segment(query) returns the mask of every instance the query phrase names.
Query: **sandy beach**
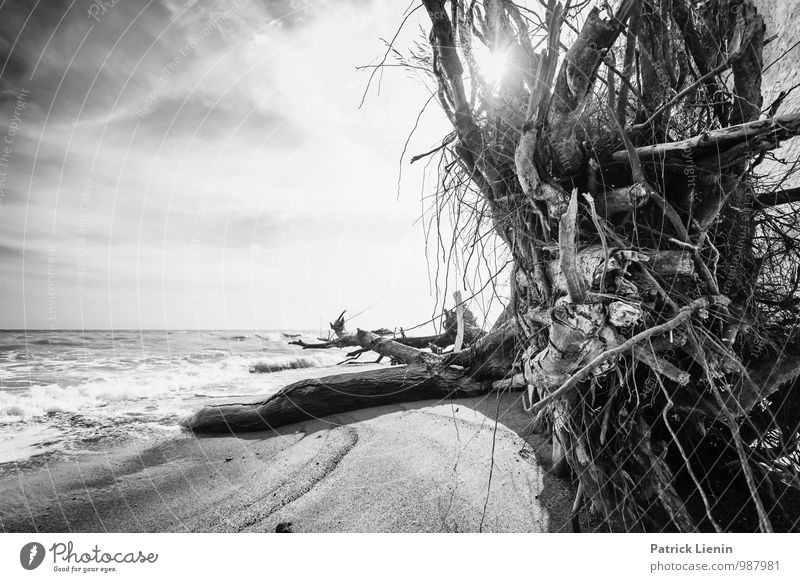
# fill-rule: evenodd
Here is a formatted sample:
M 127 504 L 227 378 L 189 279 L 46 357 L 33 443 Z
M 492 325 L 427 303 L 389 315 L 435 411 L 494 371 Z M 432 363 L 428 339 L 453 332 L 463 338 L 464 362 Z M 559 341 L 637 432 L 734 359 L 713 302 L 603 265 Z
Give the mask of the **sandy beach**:
M 379 407 L 291 425 L 272 432 L 206 437 L 185 433 L 144 446 L 140 443 L 51 463 L 43 467 L 12 472 L 0 479 L 0 513 L 3 532 L 205 532 L 274 531 L 278 523 L 291 522 L 292 532 L 539 532 L 569 530 L 569 511 L 574 493 L 566 483 L 547 474 L 546 446 L 538 435 L 529 435 L 529 419 L 520 408 L 517 394 L 441 402 L 431 401 Z

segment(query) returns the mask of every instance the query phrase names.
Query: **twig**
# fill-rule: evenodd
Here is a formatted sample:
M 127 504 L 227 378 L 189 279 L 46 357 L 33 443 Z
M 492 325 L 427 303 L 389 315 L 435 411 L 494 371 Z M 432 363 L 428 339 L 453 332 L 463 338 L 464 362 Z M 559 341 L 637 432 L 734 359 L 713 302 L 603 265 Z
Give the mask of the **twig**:
M 710 504 L 706 494 L 695 474 L 685 450 L 670 423 L 668 419 L 668 412 L 675 406 L 666 388 L 658 375 L 655 376 L 667 401 L 667 405 L 662 410 L 662 419 L 679 451 L 689 474 L 694 483 L 706 509 L 706 515 L 717 533 L 722 533 L 723 531 L 712 515 Z
M 454 140 L 456 136 L 455 132 L 451 132 L 445 137 L 440 145 L 424 153 L 413 156 L 410 161 L 410 164 L 412 164 L 419 160 L 429 156 L 445 148 Z
M 770 521 L 757 490 L 754 479 L 736 421 L 719 392 L 710 371 L 710 367 L 702 351 L 698 356 L 703 360 L 706 377 L 716 401 L 723 413 L 725 421 L 733 438 L 742 471 L 749 490 L 757 511 L 761 530 L 765 533 L 772 533 L 773 529 Z M 689 329 L 690 335 L 694 335 L 693 330 Z
M 671 363 L 657 356 L 652 349 L 652 345 L 650 350 L 635 345 L 632 350 L 634 359 L 640 361 L 652 369 L 660 379 L 661 374 L 680 385 L 687 386 L 691 378 L 689 373 L 681 370 Z
M 581 533 L 580 522 L 580 510 L 582 505 L 584 494 L 584 486 L 582 481 L 579 481 L 578 487 L 571 511 L 571 518 L 573 533 Z
M 457 322 L 457 331 L 455 341 L 453 347 L 453 352 L 457 352 L 461 350 L 464 338 L 464 308 L 460 291 L 455 291 L 454 296 L 455 307 Z
M 382 68 L 393 48 L 393 44 L 398 37 L 403 27 L 407 21 L 413 14 L 417 10 L 422 6 L 418 5 L 405 16 L 390 43 L 388 43 L 386 51 L 380 63 L 373 68 L 364 91 L 361 101 L 358 107 L 360 109 L 363 105 L 376 72 Z
M 499 418 L 500 396 L 496 398 L 497 404 L 495 415 L 495 420 L 492 441 L 492 445 L 490 459 L 490 470 L 488 479 L 486 496 L 479 526 L 479 532 L 483 532 L 483 527 L 487 512 L 495 463 L 494 459 Z
M 624 128 L 627 110 L 628 90 L 631 86 L 629 80 L 633 70 L 633 61 L 635 56 L 636 38 L 636 33 L 638 26 L 639 16 L 641 8 L 641 4 L 637 4 L 631 16 L 630 21 L 626 35 L 626 45 L 623 66 L 620 76 L 624 81 L 621 87 L 617 103 L 616 116 L 619 124 Z
M 593 197 L 588 193 L 583 195 L 590 207 L 592 220 L 596 228 L 600 238 L 604 256 L 603 270 L 600 282 L 600 293 L 605 293 L 605 281 L 609 259 L 609 251 L 604 231 L 600 224 Z

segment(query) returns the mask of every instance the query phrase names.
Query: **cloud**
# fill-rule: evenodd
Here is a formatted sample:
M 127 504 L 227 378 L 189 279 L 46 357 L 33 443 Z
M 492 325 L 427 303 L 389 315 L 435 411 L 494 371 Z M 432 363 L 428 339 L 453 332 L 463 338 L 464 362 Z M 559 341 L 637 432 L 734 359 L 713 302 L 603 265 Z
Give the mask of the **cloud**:
M 0 138 L 8 131 L 16 93 L 25 88 L 31 95 L 14 142 L 0 206 L 0 255 L 6 274 L 6 303 L 0 307 L 0 326 L 20 326 L 19 313 L 27 313 L 26 325 L 46 325 L 46 289 L 38 283 L 55 255 L 62 306 L 60 324 L 161 326 L 170 310 L 169 325 L 192 327 L 180 300 L 189 286 L 202 297 L 224 293 L 234 305 L 222 323 L 223 311 L 203 310 L 204 327 L 251 327 L 250 317 L 268 324 L 269 309 L 251 305 L 251 294 L 281 302 L 294 327 L 306 325 L 309 301 L 329 301 L 313 279 L 336 280 L 342 296 L 363 297 L 365 278 L 356 256 L 372 262 L 368 275 L 393 282 L 398 274 L 396 257 L 406 257 L 409 244 L 422 253 L 422 236 L 410 227 L 419 212 L 418 181 L 404 182 L 399 202 L 396 197 L 398 157 L 427 93 L 400 75 L 384 76 L 380 98 L 373 92 L 364 107 L 358 109 L 367 76 L 354 67 L 374 60 L 384 50 L 379 37 L 393 34 L 403 8 L 374 1 L 326 2 L 283 0 L 154 0 L 150 2 L 119 2 L 95 19 L 89 16 L 90 0 L 45 2 L 4 2 L 0 8 L 0 53 L 4 99 L 0 105 Z M 410 145 L 424 151 L 445 133 L 445 125 L 433 116 Z M 134 295 L 143 312 L 133 321 L 123 304 Z M 96 309 L 85 310 L 86 321 L 75 320 L 80 302 L 89 298 Z M 423 295 L 413 302 L 404 289 L 409 312 L 428 300 Z M 415 276 L 427 288 L 424 266 Z M 283 289 L 271 288 L 277 278 L 283 281 Z

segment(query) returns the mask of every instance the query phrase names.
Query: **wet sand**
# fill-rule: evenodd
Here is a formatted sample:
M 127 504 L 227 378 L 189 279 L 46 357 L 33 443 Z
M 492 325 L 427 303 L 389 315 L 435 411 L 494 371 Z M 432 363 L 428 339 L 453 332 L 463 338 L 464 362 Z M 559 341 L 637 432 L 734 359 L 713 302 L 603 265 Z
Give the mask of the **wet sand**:
M 0 478 L 0 529 L 9 532 L 202 532 L 275 531 L 277 524 L 290 521 L 294 532 L 526 532 L 569 531 L 569 512 L 574 492 L 565 482 L 547 474 L 547 448 L 541 437 L 529 434 L 529 417 L 521 411 L 518 394 L 439 402 L 433 401 L 379 407 L 291 425 L 276 431 L 222 436 L 197 436 L 188 432 L 156 443 L 140 443 L 51 463 L 42 468 L 20 470 Z

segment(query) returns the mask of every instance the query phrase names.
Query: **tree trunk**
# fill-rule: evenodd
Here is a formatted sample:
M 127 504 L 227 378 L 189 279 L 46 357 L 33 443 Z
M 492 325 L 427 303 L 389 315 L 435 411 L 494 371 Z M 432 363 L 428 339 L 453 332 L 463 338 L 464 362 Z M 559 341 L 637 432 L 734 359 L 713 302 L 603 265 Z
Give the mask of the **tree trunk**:
M 322 378 L 302 380 L 289 385 L 265 400 L 257 402 L 204 407 L 182 422 L 183 426 L 200 433 L 234 433 L 269 430 L 292 423 L 349 411 L 395 403 L 423 400 L 474 396 L 484 394 L 491 390 L 491 383 L 477 381 L 462 373 L 446 369 L 433 371 L 423 365 L 402 365 L 356 373 L 339 374 Z

